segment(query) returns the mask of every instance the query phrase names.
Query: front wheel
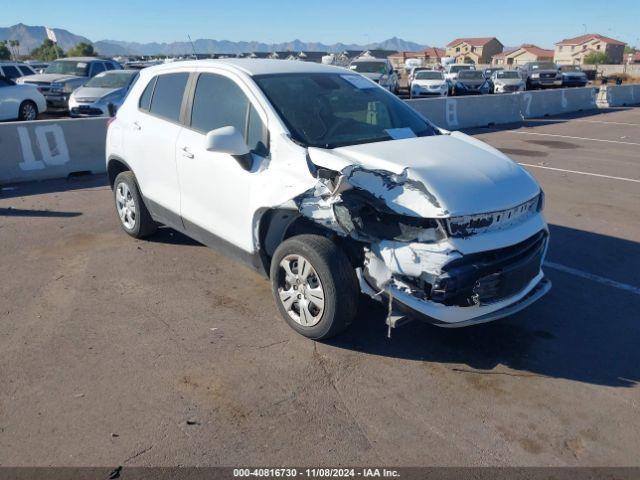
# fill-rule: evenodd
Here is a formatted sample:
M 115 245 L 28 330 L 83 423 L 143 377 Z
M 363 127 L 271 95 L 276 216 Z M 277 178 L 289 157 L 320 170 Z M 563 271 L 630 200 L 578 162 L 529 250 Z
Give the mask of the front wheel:
M 277 249 L 272 259 L 270 272 L 273 294 L 280 313 L 290 327 L 306 337 L 317 340 L 327 339 L 338 334 L 347 328 L 355 317 L 357 310 L 359 289 L 355 272 L 346 255 L 335 243 L 324 236 L 305 234 L 286 239 Z

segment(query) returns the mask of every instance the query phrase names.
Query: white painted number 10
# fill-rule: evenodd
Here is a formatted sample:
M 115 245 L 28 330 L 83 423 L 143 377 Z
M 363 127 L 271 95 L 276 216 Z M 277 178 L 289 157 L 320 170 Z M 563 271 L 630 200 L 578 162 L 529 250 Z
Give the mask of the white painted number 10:
M 24 171 L 45 169 L 48 166 L 61 166 L 69 161 L 69 153 L 62 128 L 58 125 L 47 125 L 45 126 L 39 126 L 34 128 L 36 144 L 41 155 L 41 160 L 37 160 L 33 149 L 31 139 L 27 127 L 17 127 L 18 134 L 22 152 L 23 161 L 19 163 L 20 168 Z

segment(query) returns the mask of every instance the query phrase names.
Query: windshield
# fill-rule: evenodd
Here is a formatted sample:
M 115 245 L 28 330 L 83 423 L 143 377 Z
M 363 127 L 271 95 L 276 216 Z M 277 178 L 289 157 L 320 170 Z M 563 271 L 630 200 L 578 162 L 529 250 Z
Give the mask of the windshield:
M 581 71 L 580 67 L 576 65 L 566 65 L 560 67 L 560 70 L 565 71 Z
M 442 80 L 444 75 L 440 72 L 434 71 L 420 71 L 416 73 L 415 77 L 416 79 L 437 80 Z
M 495 74 L 497 79 L 516 79 L 520 78 L 519 73 L 515 71 L 500 71 Z
M 86 87 L 115 89 L 127 87 L 132 79 L 138 73 L 126 72 L 104 72 L 94 77 L 85 84 Z
M 88 76 L 88 62 L 80 62 L 64 60 L 53 61 L 46 69 L 44 73 L 64 74 L 68 75 L 83 76 Z
M 254 80 L 265 94 L 291 133 L 292 138 L 302 145 L 324 148 L 329 148 L 417 136 L 437 135 L 438 131 L 401 100 L 385 91 L 361 76 L 347 73 L 343 74 L 334 73 L 306 74 L 279 74 L 255 76 Z
M 468 65 L 454 65 L 456 66 L 451 66 L 449 71 L 452 73 L 455 73 L 467 70 L 472 70 L 473 67 L 472 67 Z
M 556 70 L 556 65 L 552 63 L 537 63 L 539 64 L 534 64 L 532 65 L 532 69 L 537 70 L 535 69 L 544 70 Z
M 365 61 L 359 62 L 355 62 L 350 65 L 350 69 L 358 72 L 365 73 L 386 73 L 386 62 Z
M 458 76 L 459 79 L 464 79 L 477 80 L 484 79 L 484 75 L 481 71 L 469 70 L 464 70 L 466 71 L 461 71 Z

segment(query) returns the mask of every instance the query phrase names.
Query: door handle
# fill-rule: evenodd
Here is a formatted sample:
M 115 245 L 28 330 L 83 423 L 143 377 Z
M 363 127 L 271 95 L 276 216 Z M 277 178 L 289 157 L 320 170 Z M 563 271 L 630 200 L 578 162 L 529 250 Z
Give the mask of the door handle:
M 181 154 L 185 157 L 191 159 L 192 159 L 196 156 L 192 153 L 191 153 L 187 147 L 182 147 L 181 149 L 183 153 Z
M 138 131 L 142 129 L 141 128 L 140 124 L 136 121 L 137 122 L 133 122 L 133 129 Z

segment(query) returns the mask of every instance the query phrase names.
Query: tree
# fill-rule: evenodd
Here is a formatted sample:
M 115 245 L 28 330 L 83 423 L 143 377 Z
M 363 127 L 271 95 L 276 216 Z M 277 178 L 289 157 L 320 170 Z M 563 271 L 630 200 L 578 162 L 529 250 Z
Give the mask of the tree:
M 72 57 L 94 56 L 98 55 L 97 54 L 94 49 L 93 45 L 83 42 L 82 42 L 67 51 L 67 56 Z
M 638 50 L 638 49 L 632 46 L 626 45 L 624 49 L 624 54 L 633 54 L 637 52 Z
M 64 53 L 62 49 L 49 39 L 45 39 L 41 46 L 31 51 L 30 55 L 32 58 L 44 61 L 52 61 L 60 57 L 64 57 Z
M 603 52 L 591 52 L 584 57 L 583 62 L 585 64 L 593 65 L 596 64 L 605 64 L 609 63 L 607 55 Z
M 10 51 L 7 47 L 5 42 L 4 41 L 0 41 L 0 60 L 10 60 L 11 56 L 11 52 Z

